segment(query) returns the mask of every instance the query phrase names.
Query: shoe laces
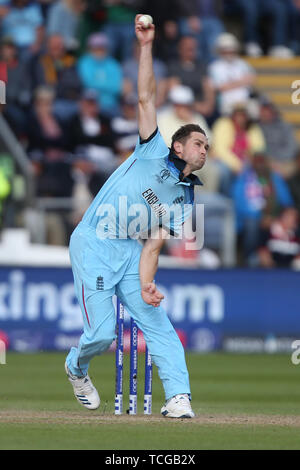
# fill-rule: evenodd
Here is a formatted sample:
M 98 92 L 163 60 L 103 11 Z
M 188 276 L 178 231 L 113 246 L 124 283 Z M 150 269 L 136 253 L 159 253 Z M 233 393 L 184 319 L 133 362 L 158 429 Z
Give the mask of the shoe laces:
M 182 394 L 180 395 L 176 395 L 176 399 L 182 401 L 184 401 L 189 404 L 190 402 L 189 398 L 187 394 Z
M 188 394 L 180 394 L 176 395 L 169 400 L 168 400 L 167 404 L 170 400 L 175 400 L 176 403 L 183 403 L 190 406 L 190 402 Z
M 87 376 L 85 376 L 85 377 L 81 379 L 77 379 L 74 384 L 76 389 L 76 392 L 80 392 L 78 393 L 84 395 L 88 395 L 90 394 L 94 391 L 94 387 L 93 387 L 89 377 Z

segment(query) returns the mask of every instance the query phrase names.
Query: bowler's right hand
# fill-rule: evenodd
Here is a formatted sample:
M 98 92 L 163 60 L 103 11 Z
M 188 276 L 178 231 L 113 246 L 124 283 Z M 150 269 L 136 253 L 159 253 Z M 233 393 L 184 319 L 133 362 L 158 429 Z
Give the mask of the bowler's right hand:
M 142 46 L 148 43 L 152 43 L 154 39 L 155 35 L 155 28 L 154 24 L 152 24 L 147 28 L 143 27 L 143 23 L 139 22 L 139 18 L 144 15 L 138 14 L 135 18 L 135 28 L 136 36 L 140 45 Z

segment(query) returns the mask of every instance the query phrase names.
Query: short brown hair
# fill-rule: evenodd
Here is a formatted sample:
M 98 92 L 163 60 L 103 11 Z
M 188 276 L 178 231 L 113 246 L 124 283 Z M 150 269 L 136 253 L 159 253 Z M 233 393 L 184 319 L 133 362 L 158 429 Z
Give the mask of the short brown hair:
M 184 144 L 192 132 L 199 132 L 206 136 L 205 132 L 199 125 L 195 124 L 188 124 L 181 127 L 176 131 L 172 137 L 171 144 L 171 150 L 174 151 L 174 141 L 178 141 Z

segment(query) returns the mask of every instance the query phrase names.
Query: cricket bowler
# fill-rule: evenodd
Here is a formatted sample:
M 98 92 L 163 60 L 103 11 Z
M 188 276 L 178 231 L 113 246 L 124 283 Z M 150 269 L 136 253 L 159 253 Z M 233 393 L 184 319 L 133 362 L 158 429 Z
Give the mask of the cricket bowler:
M 143 15 L 137 15 L 135 19 L 136 36 L 139 43 L 138 104 L 139 138 L 133 153 L 108 179 L 95 198 L 71 236 L 70 245 L 70 254 L 76 294 L 83 314 L 84 330 L 77 347 L 72 347 L 66 359 L 65 369 L 77 400 L 88 409 L 97 409 L 100 404 L 100 398 L 88 375 L 88 369 L 91 359 L 107 350 L 116 337 L 115 332 L 116 316 L 112 298 L 116 294 L 143 334 L 154 364 L 157 368 L 165 393 L 165 403 L 160 410 L 166 418 L 191 418 L 195 416 L 191 406 L 191 391 L 183 347 L 161 303 L 163 296 L 156 287 L 155 280 L 159 255 L 166 237 L 180 236 L 183 222 L 190 216 L 194 199 L 194 187 L 202 182 L 192 173 L 204 166 L 208 147 L 208 141 L 204 131 L 197 125 L 189 124 L 179 129 L 173 136 L 170 150 L 166 145 L 157 127 L 156 106 L 156 85 L 153 71 L 152 48 L 155 32 L 154 23 L 147 25 L 138 19 Z

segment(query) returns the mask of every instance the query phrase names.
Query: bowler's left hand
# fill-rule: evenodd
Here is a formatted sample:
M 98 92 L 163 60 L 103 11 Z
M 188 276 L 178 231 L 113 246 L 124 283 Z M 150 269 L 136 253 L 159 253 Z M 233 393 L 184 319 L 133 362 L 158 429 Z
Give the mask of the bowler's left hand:
M 160 303 L 164 298 L 163 294 L 157 289 L 155 283 L 151 282 L 152 283 L 146 283 L 142 285 L 142 287 L 141 294 L 144 301 L 146 303 L 155 307 L 159 307 Z

